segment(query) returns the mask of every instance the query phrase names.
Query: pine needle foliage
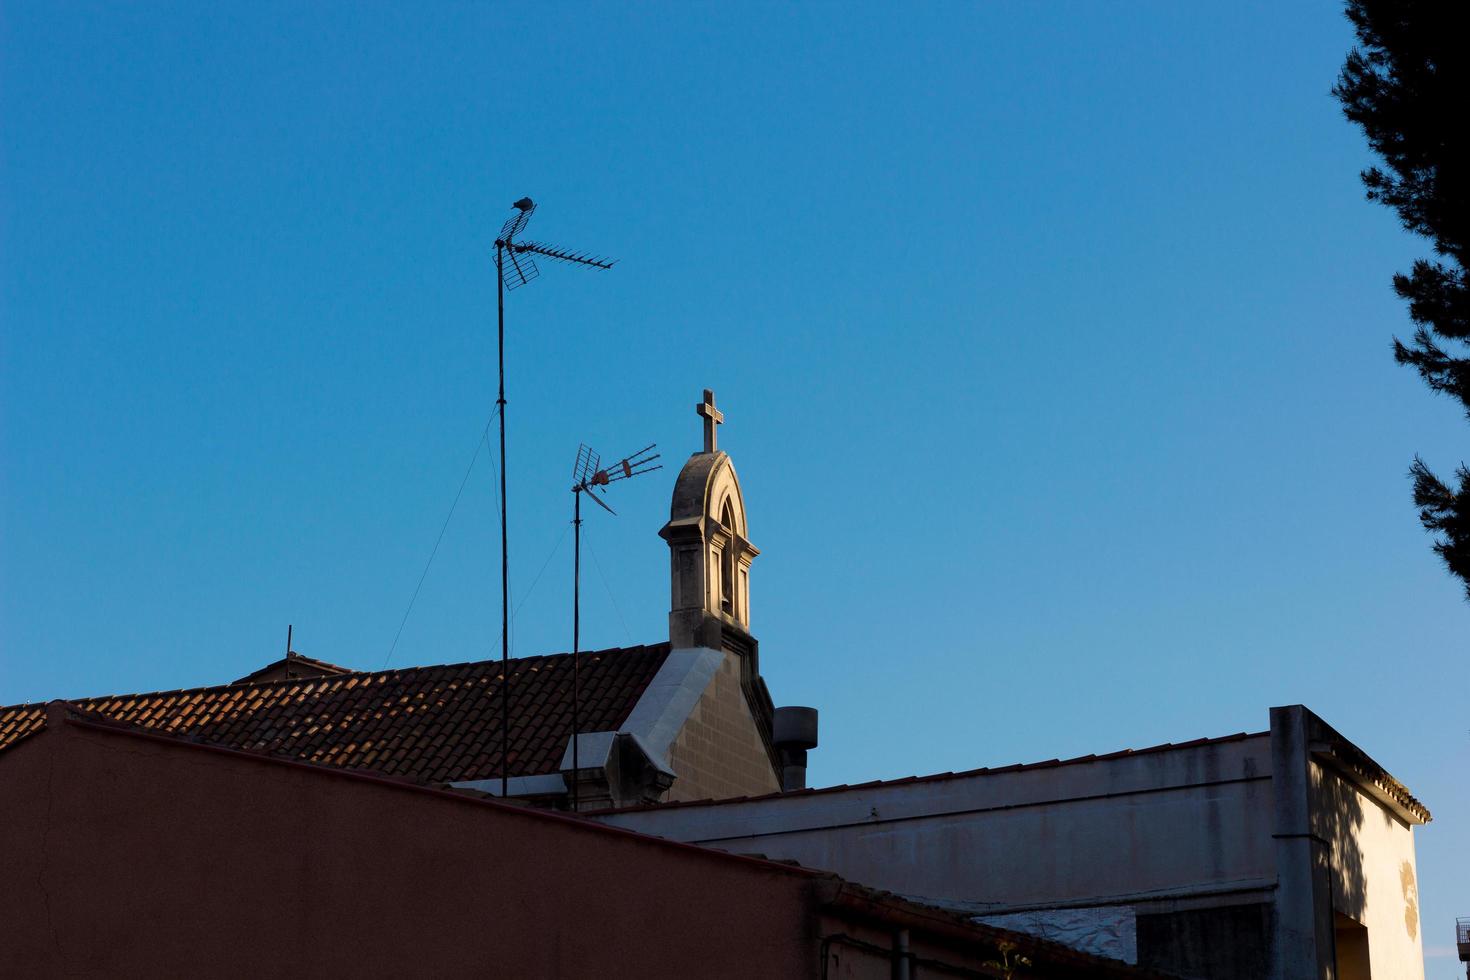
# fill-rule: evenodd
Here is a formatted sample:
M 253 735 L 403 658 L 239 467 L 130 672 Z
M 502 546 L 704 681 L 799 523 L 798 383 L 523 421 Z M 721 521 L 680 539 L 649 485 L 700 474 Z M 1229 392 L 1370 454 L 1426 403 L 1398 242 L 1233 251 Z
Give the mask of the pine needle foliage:
M 1393 275 L 1393 290 L 1406 301 L 1415 330 L 1411 341 L 1392 340 L 1396 362 L 1414 367 L 1430 389 L 1458 400 L 1470 419 L 1470 276 L 1466 273 L 1470 246 L 1470 71 L 1470 4 L 1462 0 L 1348 0 L 1345 13 L 1355 28 L 1358 44 L 1349 54 L 1333 91 L 1349 120 L 1360 126 L 1382 163 L 1360 173 L 1369 199 L 1395 209 L 1405 229 L 1430 240 L 1435 257 L 1416 260 L 1409 272 Z M 1436 536 L 1434 549 L 1470 595 L 1470 470 L 1461 462 L 1451 488 L 1417 457 L 1410 469 L 1414 501 L 1425 529 Z

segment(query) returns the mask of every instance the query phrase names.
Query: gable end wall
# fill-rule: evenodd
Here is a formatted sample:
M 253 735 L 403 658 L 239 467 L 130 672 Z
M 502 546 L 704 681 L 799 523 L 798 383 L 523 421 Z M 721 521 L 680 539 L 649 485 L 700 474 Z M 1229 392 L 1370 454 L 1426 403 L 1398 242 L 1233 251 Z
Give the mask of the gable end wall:
M 678 776 L 668 795 L 670 802 L 766 794 L 779 790 L 779 782 L 742 689 L 739 658 L 726 651 L 715 674 L 671 746 L 669 753 L 670 766 Z

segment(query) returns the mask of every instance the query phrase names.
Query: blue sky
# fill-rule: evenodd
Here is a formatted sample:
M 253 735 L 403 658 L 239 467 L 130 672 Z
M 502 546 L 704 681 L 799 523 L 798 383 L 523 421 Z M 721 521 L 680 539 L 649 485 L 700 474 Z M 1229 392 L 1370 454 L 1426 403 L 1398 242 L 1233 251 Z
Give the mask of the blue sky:
M 597 647 L 666 636 L 667 552 L 658 536 L 677 464 L 699 447 L 698 395 L 716 389 L 758 547 L 751 616 L 776 701 L 819 705 L 824 733 L 811 778 L 827 783 L 1051 758 L 1266 728 L 1270 705 L 1305 702 L 1407 783 L 1438 817 L 1418 838 L 1430 980 L 1460 976 L 1446 949 L 1454 914 L 1470 914 L 1465 640 L 1470 610 L 1417 527 L 1405 472 L 1415 451 L 1444 471 L 1463 458 L 1465 420 L 1390 360 L 1389 338 L 1410 331 L 1388 278 L 1424 251 L 1356 182 L 1369 153 L 1328 94 L 1351 34 L 1337 4 L 749 5 L 6 5 L 0 9 L 3 187 L 0 191 L 0 703 L 227 681 L 280 654 L 289 622 L 302 652 L 362 669 L 381 667 L 494 400 L 494 233 L 520 195 L 538 200 L 532 236 L 621 258 L 607 274 L 544 263 L 542 279 L 509 298 L 510 493 L 516 653 L 561 651 L 570 644 L 569 470 L 581 440 L 612 457 L 657 440 L 671 468 L 617 488 L 619 516 L 589 514 L 584 639 Z M 498 555 L 494 471 L 479 457 L 390 665 L 478 659 L 498 651 Z

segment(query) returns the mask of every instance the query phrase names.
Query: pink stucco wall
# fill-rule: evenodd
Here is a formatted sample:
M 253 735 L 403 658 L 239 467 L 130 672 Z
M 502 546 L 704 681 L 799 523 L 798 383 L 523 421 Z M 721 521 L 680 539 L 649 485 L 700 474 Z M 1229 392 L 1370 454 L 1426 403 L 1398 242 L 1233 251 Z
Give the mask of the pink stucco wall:
M 816 918 L 811 914 L 816 877 L 490 802 L 66 722 L 0 754 L 0 976 L 751 977 L 811 976 L 819 959 Z

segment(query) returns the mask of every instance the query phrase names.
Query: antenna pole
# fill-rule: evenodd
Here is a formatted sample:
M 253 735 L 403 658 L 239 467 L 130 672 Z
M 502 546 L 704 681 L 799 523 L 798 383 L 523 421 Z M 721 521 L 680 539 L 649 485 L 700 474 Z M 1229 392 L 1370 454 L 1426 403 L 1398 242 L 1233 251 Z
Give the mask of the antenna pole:
M 653 452 L 655 445 L 650 445 L 606 468 L 601 468 L 601 456 L 583 443 L 579 448 L 573 472 L 574 518 L 573 644 L 571 653 L 573 670 L 571 755 L 573 776 L 570 791 L 572 812 L 579 812 L 580 666 L 580 585 L 581 499 L 584 493 L 595 503 L 611 514 L 616 514 L 593 490 L 604 489 L 610 484 L 662 468 L 654 463 L 660 455 Z
M 611 260 L 545 243 L 523 241 L 517 238 L 524 230 L 536 207 L 531 198 L 524 197 L 512 203 L 513 214 L 504 224 L 495 240 L 496 252 L 499 382 L 497 408 L 499 418 L 500 488 L 502 627 L 501 797 L 508 798 L 511 682 L 509 667 L 509 621 L 507 500 L 504 294 L 506 290 L 525 285 L 540 275 L 532 255 L 590 268 L 609 269 L 615 263 Z M 505 267 L 508 258 L 511 271 Z
M 573 772 L 572 795 L 572 810 L 577 813 L 579 809 L 579 712 L 580 698 L 579 675 L 580 589 L 580 530 L 582 522 L 580 515 L 580 501 L 582 492 L 579 487 L 574 493 L 574 606 L 572 655 L 573 675 L 572 750 Z
M 501 742 L 502 746 L 501 799 L 508 799 L 509 751 L 509 724 L 510 678 L 508 665 L 509 635 L 507 502 L 506 495 L 506 447 L 504 345 L 504 280 L 503 269 L 504 247 L 498 241 L 496 254 L 498 331 L 498 354 L 499 380 L 497 405 L 499 420 L 499 447 L 500 515 L 502 554 L 501 570 L 502 616 Z

